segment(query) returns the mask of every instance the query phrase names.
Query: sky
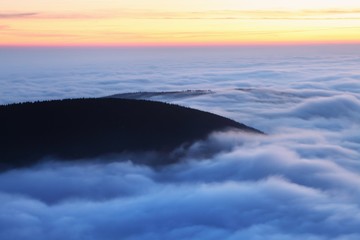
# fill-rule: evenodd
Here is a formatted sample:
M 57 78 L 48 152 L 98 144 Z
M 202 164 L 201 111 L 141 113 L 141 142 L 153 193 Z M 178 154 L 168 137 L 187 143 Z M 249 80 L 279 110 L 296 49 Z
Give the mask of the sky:
M 47 1 L 43 0 L 0 0 L 0 46 L 99 46 L 192 45 L 291 44 L 346 43 L 360 43 L 360 2 L 356 0 L 295 0 L 291 1 L 279 0 L 199 0 L 195 1 L 153 0 L 112 1 L 108 0 L 80 0 L 76 1 L 62 0 Z

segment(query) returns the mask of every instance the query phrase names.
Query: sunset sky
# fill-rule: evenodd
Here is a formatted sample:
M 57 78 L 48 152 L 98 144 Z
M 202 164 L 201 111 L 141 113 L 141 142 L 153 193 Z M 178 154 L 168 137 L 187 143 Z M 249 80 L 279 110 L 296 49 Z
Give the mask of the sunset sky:
M 40 0 L 0 0 L 0 45 L 5 46 L 14 45 L 47 46 L 56 45 L 60 46 L 77 45 L 86 46 L 141 45 L 206 45 L 239 44 L 286 44 L 339 43 L 360 43 L 360 0 L 295 0 L 291 1 L 279 0 L 182 0 L 130 0 L 126 1 L 102 0 L 54 0 L 50 1 Z

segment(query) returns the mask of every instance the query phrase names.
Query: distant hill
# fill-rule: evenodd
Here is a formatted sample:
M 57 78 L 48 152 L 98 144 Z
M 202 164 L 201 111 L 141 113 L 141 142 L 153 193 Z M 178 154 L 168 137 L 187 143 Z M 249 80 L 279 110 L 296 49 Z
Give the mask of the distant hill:
M 176 100 L 174 99 L 180 99 L 194 97 L 205 95 L 207 95 L 215 93 L 215 92 L 208 90 L 185 90 L 183 91 L 173 91 L 151 92 L 138 92 L 122 93 L 109 96 L 107 97 L 112 98 L 134 99 L 153 100 L 161 99 L 163 98 Z
M 197 140 L 205 138 L 211 131 L 233 128 L 252 133 L 262 133 L 257 130 L 223 117 L 206 112 L 165 103 L 149 101 L 112 98 L 91 98 L 89 99 L 71 99 L 6 105 L 0 106 L 0 169 L 6 169 L 33 165 L 45 157 L 55 157 L 61 160 L 73 160 L 95 158 L 100 156 L 125 153 L 154 151 L 163 154 L 167 154 L 182 145 L 186 146 Z M 168 164 L 177 159 L 169 160 L 162 158 L 153 162 L 145 163 L 153 166 Z

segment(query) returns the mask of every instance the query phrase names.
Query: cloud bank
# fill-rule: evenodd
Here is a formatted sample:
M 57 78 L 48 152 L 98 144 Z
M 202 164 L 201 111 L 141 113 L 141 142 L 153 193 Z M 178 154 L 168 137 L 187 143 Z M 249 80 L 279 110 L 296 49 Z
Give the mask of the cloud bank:
M 52 163 L 29 169 L 9 171 L 0 175 L 1 203 L 1 227 L 2 239 L 20 239 L 26 235 L 38 239 L 59 239 L 70 235 L 72 239 L 88 238 L 93 239 L 136 239 L 162 239 L 166 238 L 181 239 L 236 239 L 240 238 L 255 239 L 267 238 L 273 239 L 357 239 L 360 235 L 358 230 L 360 211 L 359 207 L 360 193 L 358 186 L 360 179 L 358 172 L 324 158 L 305 158 L 298 155 L 296 150 L 282 146 L 282 140 L 263 137 L 243 137 L 239 139 L 236 133 L 220 133 L 214 135 L 206 142 L 195 144 L 192 151 L 202 152 L 201 146 L 233 143 L 232 150 L 219 153 L 210 158 L 189 157 L 179 164 L 155 170 L 145 166 L 132 165 L 131 161 L 125 163 L 68 165 Z M 344 152 L 343 156 L 352 153 Z
M 267 49 L 211 51 L 174 49 L 154 54 L 157 50 L 125 49 L 127 60 L 109 50 L 79 50 L 77 55 L 50 49 L 44 50 L 43 57 L 29 55 L 33 51 L 23 52 L 7 52 L 6 68 L 1 73 L 1 103 L 27 100 L 87 96 L 103 96 L 124 92 L 198 89 L 211 90 L 210 94 L 152 95 L 152 99 L 176 103 L 224 115 L 267 132 L 268 136 L 248 136 L 234 132 L 216 132 L 206 140 L 194 143 L 179 163 L 156 169 L 132 163 L 132 158 L 145 156 L 124 156 L 121 163 L 117 161 L 102 163 L 65 164 L 52 159 L 45 164 L 0 173 L 0 238 L 5 240 L 30 238 L 39 239 L 241 239 L 269 239 L 354 240 L 360 238 L 360 188 L 360 140 L 359 136 L 360 88 L 359 57 L 346 49 L 331 47 L 322 52 L 320 48 L 287 49 L 280 53 Z M 15 59 L 26 63 L 30 59 L 39 59 L 20 71 L 16 70 Z M 99 54 L 98 60 L 86 57 Z M 45 61 L 50 56 L 63 56 Z

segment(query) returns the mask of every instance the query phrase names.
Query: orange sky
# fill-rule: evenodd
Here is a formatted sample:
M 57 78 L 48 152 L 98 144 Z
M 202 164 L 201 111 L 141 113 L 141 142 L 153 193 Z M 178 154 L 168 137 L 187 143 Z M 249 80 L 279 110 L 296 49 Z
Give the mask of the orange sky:
M 360 0 L 295 0 L 291 1 L 279 0 L 198 0 L 194 1 L 186 0 L 131 0 L 126 1 L 94 0 L 79 0 L 75 1 L 63 0 L 54 0 L 50 1 L 40 0 L 0 0 L 0 45 L 98 45 L 196 45 L 241 44 L 344 43 L 360 43 Z

